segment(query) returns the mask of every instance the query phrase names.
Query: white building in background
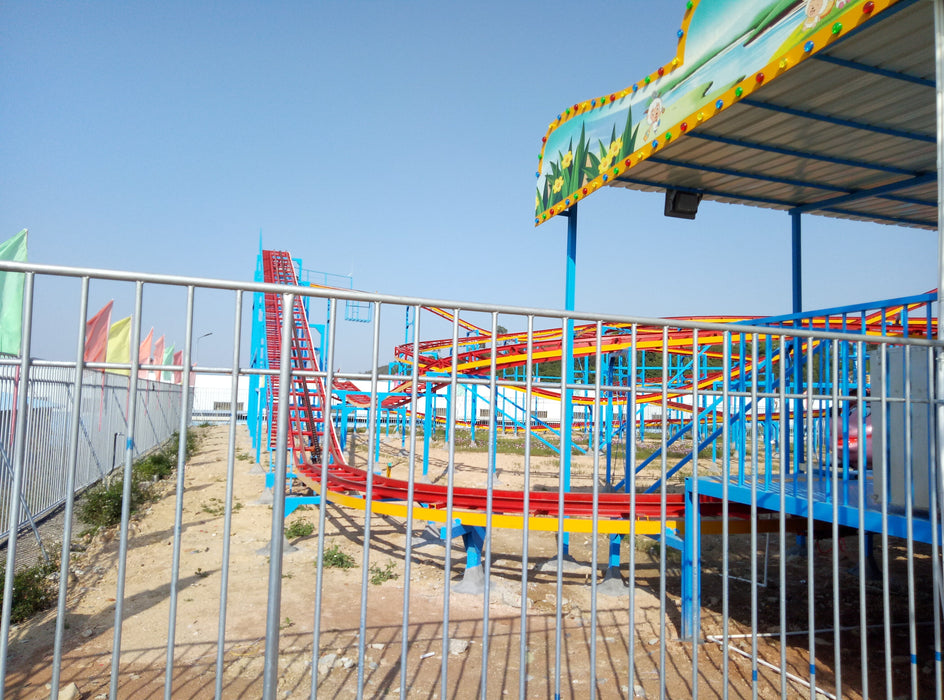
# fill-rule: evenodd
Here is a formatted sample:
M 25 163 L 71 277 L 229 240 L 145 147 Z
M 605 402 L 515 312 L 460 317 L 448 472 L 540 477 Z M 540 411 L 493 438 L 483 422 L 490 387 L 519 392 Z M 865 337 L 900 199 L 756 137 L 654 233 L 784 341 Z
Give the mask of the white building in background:
M 232 377 L 228 375 L 210 375 L 196 374 L 193 389 L 193 398 L 191 416 L 191 424 L 199 424 L 205 422 L 224 422 L 229 420 L 232 403 L 235 397 L 237 416 L 237 420 L 245 421 L 248 407 L 249 381 L 249 376 L 239 376 L 236 397 L 232 396 Z
M 191 423 L 197 425 L 206 422 L 227 422 L 229 418 L 232 400 L 232 379 L 230 375 L 207 375 L 195 373 L 192 400 Z M 525 392 L 503 387 L 497 391 L 496 423 L 504 428 L 509 422 L 523 424 L 529 409 L 534 423 L 537 427 L 544 423 L 557 426 L 561 419 L 561 402 L 538 396 L 532 396 L 530 405 L 526 405 Z M 433 401 L 436 419 L 443 420 L 449 417 L 466 424 L 474 419 L 478 425 L 487 425 L 490 412 L 490 393 L 487 386 L 459 384 L 453 399 L 453 409 L 450 415 L 447 388 L 440 388 Z M 235 398 L 238 421 L 246 421 L 249 402 L 249 376 L 240 376 Z M 646 420 L 660 417 L 660 405 L 646 405 L 641 410 Z M 352 412 L 349 419 L 360 424 L 366 419 L 366 408 L 351 406 Z M 384 379 L 378 388 L 381 395 L 394 390 L 398 382 Z M 590 409 L 577 408 L 574 417 L 578 422 L 590 419 Z M 369 394 L 371 381 L 355 379 L 354 384 L 364 393 Z M 420 397 L 418 404 L 419 414 L 425 413 L 428 404 L 425 397 Z M 260 382 L 264 403 L 265 382 Z

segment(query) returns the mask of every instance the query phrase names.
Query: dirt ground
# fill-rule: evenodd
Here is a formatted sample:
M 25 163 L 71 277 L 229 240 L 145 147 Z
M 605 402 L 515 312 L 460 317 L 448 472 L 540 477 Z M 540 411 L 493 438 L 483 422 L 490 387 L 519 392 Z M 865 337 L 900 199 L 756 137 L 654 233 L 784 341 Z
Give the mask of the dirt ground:
M 321 591 L 319 650 L 312 654 L 318 584 L 315 565 L 319 532 L 290 541 L 296 549 L 283 557 L 280 621 L 279 692 L 285 698 L 308 697 L 315 665 L 320 695 L 333 697 L 387 697 L 400 697 L 406 537 L 422 535 L 423 523 L 407 534 L 404 520 L 380 515 L 371 519 L 367 572 L 364 567 L 364 513 L 328 504 L 323 544 L 353 557 L 353 568 L 325 568 Z M 487 634 L 483 624 L 483 596 L 449 593 L 448 637 L 452 642 L 443 659 L 446 547 L 432 538 L 414 547 L 409 589 L 405 696 L 412 698 L 440 697 L 443 682 L 454 699 L 481 695 L 483 641 L 488 643 L 486 683 L 489 696 L 552 697 L 555 691 L 556 573 L 541 567 L 558 549 L 553 533 L 528 533 L 526 597 L 522 598 L 522 531 L 496 530 L 492 542 L 492 574 Z M 570 552 L 581 565 L 563 575 L 562 697 L 588 697 L 594 664 L 599 698 L 659 697 L 662 655 L 667 697 L 692 696 L 692 644 L 679 641 L 680 575 L 678 553 L 666 552 L 665 637 L 661 639 L 659 548 L 643 537 L 637 545 L 632 602 L 628 591 L 591 598 L 591 536 L 574 535 Z M 214 697 L 220 605 L 228 427 L 200 428 L 200 447 L 186 467 L 172 683 L 174 698 Z M 249 438 L 243 426 L 238 433 L 221 695 L 226 698 L 260 698 L 263 675 L 269 563 L 261 549 L 269 543 L 272 507 L 254 504 L 264 492 L 264 477 L 251 468 Z M 164 494 L 132 520 L 127 563 L 119 697 L 128 698 L 164 697 L 176 493 L 172 479 L 159 485 Z M 83 698 L 107 698 L 115 622 L 118 538 L 116 531 L 76 539 L 66 624 L 62 685 L 75 682 Z M 13 628 L 5 696 L 15 699 L 48 698 L 56 612 L 51 611 Z M 708 636 L 721 634 L 721 537 L 704 537 L 702 641 L 697 647 L 698 693 L 703 697 L 721 697 L 723 652 Z M 834 685 L 830 540 L 818 541 L 814 564 L 816 629 L 816 683 L 832 693 Z M 842 625 L 859 624 L 856 537 L 841 538 Z M 771 537 L 767 587 L 758 588 L 758 632 L 779 631 L 779 562 L 776 537 Z M 807 630 L 807 561 L 795 556 L 788 560 L 788 630 Z M 842 634 L 843 697 L 862 698 L 860 638 L 854 629 Z M 751 697 L 751 662 L 733 649 L 751 652 L 750 637 L 732 639 L 728 658 L 730 698 Z M 730 635 L 751 634 L 751 586 L 730 578 Z M 459 452 L 456 457 L 456 485 L 485 485 L 486 465 L 484 452 Z M 895 696 L 908 696 L 908 629 L 895 627 L 893 637 Z M 884 697 L 882 629 L 867 634 L 870 696 Z M 919 626 L 917 678 L 923 695 L 933 696 L 932 647 L 928 625 Z M 789 636 L 788 671 L 809 680 L 808 635 Z M 731 537 L 731 576 L 748 578 L 751 554 L 746 535 Z M 532 458 L 532 488 L 556 487 L 557 457 Z M 408 465 L 399 438 L 385 441 L 380 466 L 390 463 L 393 476 L 405 478 Z M 904 553 L 893 551 L 894 623 L 907 618 L 907 599 L 899 581 Z M 521 486 L 523 456 L 504 457 L 497 474 L 503 488 Z M 775 669 L 759 667 L 758 696 L 779 698 L 781 677 Z M 758 658 L 780 666 L 779 635 L 758 637 Z M 871 581 L 866 592 L 869 624 L 881 622 L 881 585 Z M 591 487 L 592 459 L 575 459 L 574 488 Z M 452 582 L 462 579 L 465 557 L 458 537 L 449 551 Z M 446 450 L 431 450 L 430 478 L 445 484 Z M 362 589 L 366 590 L 364 660 L 357 665 Z M 917 620 L 931 620 L 930 588 L 919 590 Z M 291 514 L 287 521 L 319 522 L 316 507 Z M 629 615 L 634 610 L 632 686 L 629 681 Z M 602 536 L 597 543 L 602 576 L 609 541 Z M 790 679 L 787 695 L 809 695 L 809 689 Z M 761 535 L 757 557 L 763 574 L 765 537 Z M 629 580 L 628 553 L 624 543 L 622 576 Z M 916 564 L 928 567 L 928 555 L 917 549 Z M 591 658 L 590 635 L 596 635 L 595 655 Z

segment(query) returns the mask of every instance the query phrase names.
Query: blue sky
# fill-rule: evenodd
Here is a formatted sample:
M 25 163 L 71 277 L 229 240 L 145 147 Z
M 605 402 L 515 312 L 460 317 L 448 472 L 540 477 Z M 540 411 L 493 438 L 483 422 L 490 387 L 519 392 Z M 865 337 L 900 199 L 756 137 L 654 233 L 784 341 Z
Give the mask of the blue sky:
M 469 2 L 324 0 L 313 2 L 30 2 L 7 0 L 0 10 L 0 239 L 29 227 L 31 261 L 240 280 L 252 279 L 260 231 L 266 246 L 289 250 L 311 268 L 353 275 L 355 288 L 385 293 L 558 308 L 564 305 L 565 220 L 533 228 L 534 184 L 540 141 L 551 119 L 566 105 L 625 87 L 673 57 L 685 1 Z M 609 189 L 581 204 L 576 305 L 581 310 L 644 315 L 775 314 L 790 311 L 790 221 L 784 213 L 704 202 L 695 222 L 665 219 L 662 195 Z M 922 292 L 936 285 L 936 235 L 931 232 L 806 217 L 804 233 L 804 303 L 809 308 Z M 74 332 L 55 319 L 76 306 L 73 287 L 51 284 L 36 293 L 40 321 L 34 353 L 48 358 L 74 346 Z M 228 363 L 232 302 L 220 294 L 201 297 L 194 333 L 215 332 L 199 349 L 201 363 Z M 148 308 L 144 321 L 182 342 L 181 297 Z M 115 295 L 117 318 L 132 311 L 126 286 L 93 285 L 91 313 Z M 402 339 L 402 328 L 384 335 L 385 348 Z

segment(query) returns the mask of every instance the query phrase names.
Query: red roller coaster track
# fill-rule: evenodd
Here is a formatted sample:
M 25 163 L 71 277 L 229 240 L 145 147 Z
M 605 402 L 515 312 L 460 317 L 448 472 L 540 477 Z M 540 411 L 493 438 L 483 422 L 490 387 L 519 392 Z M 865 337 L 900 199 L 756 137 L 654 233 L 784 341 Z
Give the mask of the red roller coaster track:
M 279 413 L 288 409 L 288 443 L 296 475 L 314 488 L 322 481 L 321 455 L 322 439 L 328 442 L 327 490 L 339 493 L 365 493 L 370 478 L 373 499 L 407 501 L 409 481 L 374 475 L 348 465 L 345 461 L 332 422 L 325 420 L 329 401 L 321 378 L 296 376 L 295 371 L 315 372 L 319 369 L 303 304 L 296 296 L 292 303 L 291 364 L 292 376 L 286 408 L 279 407 L 279 384 L 277 376 L 271 375 L 269 384 L 272 401 L 270 444 L 274 446 Z M 628 493 L 571 493 L 563 494 L 563 517 L 588 518 L 596 511 L 600 518 L 628 519 L 632 511 L 633 500 Z M 557 517 L 561 515 L 558 493 L 545 491 L 530 492 L 492 489 L 492 512 L 498 514 Z M 269 369 L 279 369 L 284 312 L 282 294 L 265 294 L 267 348 Z M 636 494 L 635 511 L 638 518 L 655 519 L 663 516 L 672 520 L 682 517 L 685 509 L 685 494 L 668 494 L 664 501 L 656 494 Z M 289 252 L 263 251 L 264 279 L 270 283 L 296 285 L 297 281 L 293 262 Z M 487 505 L 486 489 L 456 487 L 451 490 L 453 507 L 460 510 L 485 512 Z M 414 483 L 414 503 L 434 508 L 446 508 L 449 493 L 446 486 Z M 720 515 L 721 501 L 705 498 L 701 505 L 701 514 L 705 516 Z M 560 341 L 558 337 L 547 344 L 560 350 Z

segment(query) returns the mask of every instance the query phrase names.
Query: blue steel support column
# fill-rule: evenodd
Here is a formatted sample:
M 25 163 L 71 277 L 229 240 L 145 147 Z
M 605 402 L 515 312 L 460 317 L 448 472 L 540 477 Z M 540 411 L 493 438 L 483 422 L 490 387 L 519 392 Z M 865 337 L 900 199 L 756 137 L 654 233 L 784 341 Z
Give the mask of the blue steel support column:
M 614 422 L 614 393 L 611 389 L 605 392 L 606 402 L 604 423 L 606 450 L 606 484 L 609 489 L 613 486 L 612 468 L 612 444 L 614 436 L 613 426 Z M 623 535 L 613 534 L 610 538 L 608 569 L 614 567 L 618 570 L 620 565 L 620 545 Z M 616 383 L 614 376 L 614 362 L 607 356 L 602 361 L 605 368 L 605 383 L 612 386 Z M 626 454 L 629 455 L 629 444 L 627 440 Z M 627 436 L 631 439 L 630 432 L 627 428 Z M 627 472 L 626 479 L 630 478 Z
M 380 435 L 382 427 L 381 421 L 383 412 L 380 405 L 380 401 L 378 400 L 376 407 L 372 408 L 373 412 L 372 419 L 372 424 L 374 427 L 374 445 L 367 449 L 374 449 L 374 460 L 379 462 L 380 456 L 380 448 L 381 440 Z M 376 468 L 374 473 L 377 473 Z
M 455 418 L 455 405 L 454 407 L 455 397 L 450 384 L 446 388 L 446 408 L 445 425 L 447 426 L 452 425 Z M 444 431 L 444 441 L 447 445 L 450 441 L 450 437 L 448 429 Z
M 250 366 L 254 368 L 262 368 L 265 345 L 264 294 L 257 292 L 253 293 L 250 353 Z M 249 394 L 247 416 L 247 423 L 256 452 L 256 459 L 258 463 L 261 441 L 261 434 L 259 428 L 261 424 L 260 383 L 264 386 L 265 380 L 254 374 L 249 377 Z M 253 282 L 263 282 L 262 256 L 260 248 Z M 163 358 L 157 358 L 159 364 Z
M 340 412 L 340 417 L 336 425 L 339 447 L 342 453 L 347 447 L 347 435 L 349 422 L 349 418 L 351 410 L 347 400 L 347 392 L 339 392 L 341 397 Z M 354 429 L 356 430 L 356 420 Z
M 433 428 L 433 415 L 435 411 L 435 397 L 431 389 L 431 384 L 427 381 L 425 391 L 424 436 L 424 445 L 422 475 L 424 480 L 428 481 L 430 444 Z
M 682 592 L 681 631 L 680 638 L 684 641 L 694 641 L 695 616 L 700 614 L 700 594 L 701 576 L 700 568 L 694 559 L 696 544 L 700 535 L 700 523 L 699 504 L 695 502 L 691 488 L 692 479 L 686 479 L 685 496 L 685 530 L 683 538 L 682 565 Z M 697 578 L 692 578 L 694 573 Z
M 325 324 L 309 324 L 309 326 L 318 328 L 320 336 L 320 342 L 318 358 L 318 363 L 319 367 L 323 367 L 327 356 L 327 338 L 330 333 L 331 324 L 336 320 L 332 318 L 331 311 L 331 301 L 326 298 Z M 306 307 L 306 318 L 311 318 L 307 313 Z M 307 296 L 304 301 L 311 301 Z
M 614 534 L 610 536 L 610 540 L 608 556 L 608 568 L 618 570 L 620 566 L 621 559 L 620 546 L 623 535 L 621 534 Z
M 576 249 L 577 241 L 577 206 L 576 204 L 564 213 L 568 220 L 567 233 L 567 250 L 565 288 L 565 310 L 573 311 L 575 306 Z M 573 408 L 570 389 L 564 388 L 561 393 L 562 402 L 561 453 L 566 456 L 565 467 L 563 475 L 565 493 L 571 491 L 571 463 Z M 573 365 L 573 345 L 574 323 L 573 318 L 567 318 L 564 334 L 564 341 L 567 346 L 566 357 L 570 358 L 568 366 L 562 368 L 563 380 L 566 386 L 572 384 L 574 376 Z M 569 533 L 563 533 L 563 556 L 569 556 Z
M 802 241 L 801 212 L 797 210 L 790 210 L 792 229 L 792 310 L 794 314 L 802 312 L 802 264 L 801 255 Z
M 612 449 L 614 414 L 614 399 L 612 390 L 605 391 L 606 401 L 604 424 L 604 438 L 606 446 L 606 483 L 608 487 L 612 485 Z M 615 384 L 614 377 L 613 365 L 608 357 L 603 359 L 605 370 L 605 383 L 611 386 Z
M 802 241 L 801 212 L 797 210 L 791 210 L 792 236 L 792 313 L 797 314 L 802 313 Z M 801 399 L 795 399 L 793 415 L 794 456 L 793 463 L 795 472 L 799 471 L 799 465 L 804 459 L 802 420 L 803 405 Z M 796 338 L 794 342 L 794 370 L 793 374 L 794 392 L 800 393 L 801 383 L 802 345 L 800 339 Z
M 256 400 L 255 422 L 256 430 L 255 437 L 252 442 L 255 449 L 255 462 L 261 464 L 261 436 L 262 416 L 260 400 L 260 390 L 257 386 L 254 390 L 250 383 L 250 400 L 254 395 Z
M 471 405 L 470 426 L 470 438 L 472 447 L 476 445 L 476 431 L 477 409 L 477 391 L 474 391 L 474 385 L 471 394 Z

